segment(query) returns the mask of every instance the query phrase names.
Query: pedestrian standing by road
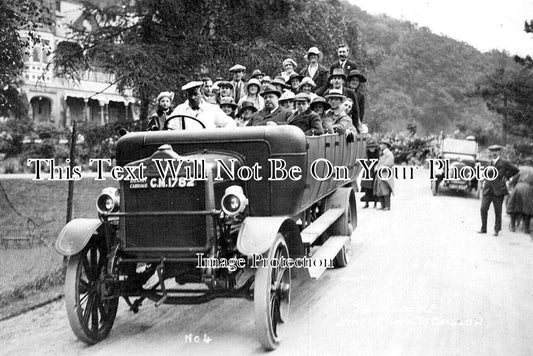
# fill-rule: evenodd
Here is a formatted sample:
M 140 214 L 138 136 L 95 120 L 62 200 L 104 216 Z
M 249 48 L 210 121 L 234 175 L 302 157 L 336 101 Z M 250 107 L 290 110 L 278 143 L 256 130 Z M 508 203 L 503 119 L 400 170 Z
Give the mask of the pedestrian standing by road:
M 530 233 L 530 221 L 533 214 L 533 157 L 529 157 L 524 160 L 524 165 L 519 168 L 519 173 L 511 179 L 511 184 L 515 185 L 509 197 L 507 207 L 507 212 L 511 217 L 510 231 L 514 232 L 516 223 L 518 217 L 521 216 L 524 223 L 524 232 L 528 234 Z
M 490 166 L 495 167 L 497 172 L 495 180 L 485 180 L 482 194 L 483 194 L 480 211 L 482 224 L 481 229 L 477 232 L 483 234 L 487 232 L 487 223 L 488 211 L 491 203 L 494 205 L 495 217 L 494 236 L 497 236 L 501 230 L 502 208 L 504 197 L 508 192 L 505 180 L 510 178 L 519 172 L 518 168 L 500 157 L 502 147 L 498 145 L 489 146 Z
M 376 168 L 375 168 L 377 163 L 371 167 L 368 178 L 361 181 L 361 191 L 366 194 L 360 199 L 365 202 L 364 208 L 369 208 L 369 202 L 374 202 L 374 208 L 376 208 L 377 202 L 378 200 L 374 193 L 374 183 Z M 370 160 L 374 159 L 378 161 L 380 156 L 377 142 L 371 138 L 367 143 L 367 154 L 368 166 L 371 166 Z
M 376 196 L 381 201 L 381 210 L 390 210 L 391 206 L 391 195 L 394 190 L 394 176 L 387 177 L 386 170 L 382 171 L 381 176 L 379 173 L 381 168 L 386 167 L 392 168 L 394 164 L 394 155 L 390 150 L 391 146 L 390 141 L 382 140 L 379 145 L 381 153 L 379 160 L 376 166 L 376 177 L 375 177 L 373 189 Z

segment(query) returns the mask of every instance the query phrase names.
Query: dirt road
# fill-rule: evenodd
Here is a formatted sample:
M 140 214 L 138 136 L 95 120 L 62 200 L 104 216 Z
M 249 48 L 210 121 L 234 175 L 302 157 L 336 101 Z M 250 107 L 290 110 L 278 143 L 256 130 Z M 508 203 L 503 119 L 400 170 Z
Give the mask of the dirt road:
M 427 171 L 420 171 L 414 181 L 398 181 L 390 212 L 358 208 L 359 225 L 354 235 L 352 261 L 347 268 L 327 271 L 320 280 L 302 282 L 291 296 L 291 316 L 283 342 L 275 354 L 322 355 L 533 355 L 533 244 L 527 234 L 507 232 L 508 219 L 504 218 L 504 231 L 497 237 L 476 234 L 480 226 L 479 200 L 451 194 L 432 197 L 430 191 Z M 203 305 L 155 307 L 150 301 L 134 316 L 122 303 L 115 325 L 108 339 L 97 345 L 89 347 L 78 341 L 69 328 L 63 301 L 59 301 L 42 308 L 0 323 L 0 354 L 37 355 L 51 354 L 130 355 L 152 354 L 197 355 L 227 355 L 263 353 L 254 336 L 253 305 L 248 301 L 220 299 Z M 489 228 L 494 224 L 492 208 L 489 212 Z

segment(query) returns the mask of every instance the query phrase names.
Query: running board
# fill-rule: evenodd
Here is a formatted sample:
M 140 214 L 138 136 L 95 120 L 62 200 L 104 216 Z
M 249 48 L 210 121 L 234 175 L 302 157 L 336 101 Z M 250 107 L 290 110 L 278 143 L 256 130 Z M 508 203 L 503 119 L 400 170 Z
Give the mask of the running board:
M 350 236 L 345 236 L 340 235 L 336 236 L 332 236 L 327 239 L 323 245 L 314 252 L 311 258 L 311 266 L 307 268 L 308 273 L 310 278 L 317 279 L 321 276 L 328 266 L 333 266 L 334 260 L 338 253 L 346 243 L 350 240 Z M 317 262 L 315 267 L 313 262 Z
M 328 210 L 323 214 L 316 220 L 308 226 L 301 232 L 301 236 L 303 244 L 311 244 L 323 233 L 338 219 L 343 215 L 345 209 L 339 208 L 333 208 Z

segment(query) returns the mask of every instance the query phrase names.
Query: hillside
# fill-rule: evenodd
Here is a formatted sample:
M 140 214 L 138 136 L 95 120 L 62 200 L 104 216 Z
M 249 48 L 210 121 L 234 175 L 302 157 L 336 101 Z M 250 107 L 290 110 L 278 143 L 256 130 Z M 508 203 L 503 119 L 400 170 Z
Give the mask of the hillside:
M 460 129 L 467 134 L 473 133 L 482 136 L 493 134 L 497 128 L 498 116 L 488 111 L 483 101 L 478 98 L 471 98 L 466 94 L 473 90 L 474 83 L 491 68 L 491 55 L 482 53 L 466 43 L 432 33 L 428 28 L 418 26 L 410 22 L 396 20 L 383 15 L 377 16 L 370 15 L 356 6 L 345 4 L 357 22 L 363 41 L 369 53 L 379 54 L 382 62 L 373 70 L 367 70 L 368 79 L 367 92 L 369 107 L 367 121 L 374 130 L 387 131 L 405 130 L 407 123 L 417 123 L 418 131 L 424 133 L 451 132 Z

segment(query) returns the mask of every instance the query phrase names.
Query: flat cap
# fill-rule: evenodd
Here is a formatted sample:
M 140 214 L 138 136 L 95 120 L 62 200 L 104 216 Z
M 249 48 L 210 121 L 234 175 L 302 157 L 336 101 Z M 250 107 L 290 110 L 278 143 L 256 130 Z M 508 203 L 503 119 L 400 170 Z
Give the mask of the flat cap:
M 489 151 L 498 151 L 502 150 L 503 147 L 499 145 L 493 145 L 488 147 Z
M 221 87 L 228 87 L 232 89 L 233 91 L 234 87 L 234 86 L 231 82 L 227 81 L 219 81 L 218 84 L 219 89 Z
M 332 98 L 336 98 L 345 99 L 346 97 L 340 89 L 330 89 L 325 96 L 326 99 Z
M 181 87 L 181 90 L 186 91 L 199 87 L 203 86 L 205 84 L 201 81 L 192 81 L 186 84 Z
M 237 64 L 233 66 L 229 69 L 230 72 L 239 71 L 245 71 L 246 69 L 247 68 L 242 65 L 238 64 Z
M 305 101 L 310 102 L 311 100 L 311 98 L 309 94 L 305 93 L 299 93 L 295 95 L 294 100 L 297 101 Z

